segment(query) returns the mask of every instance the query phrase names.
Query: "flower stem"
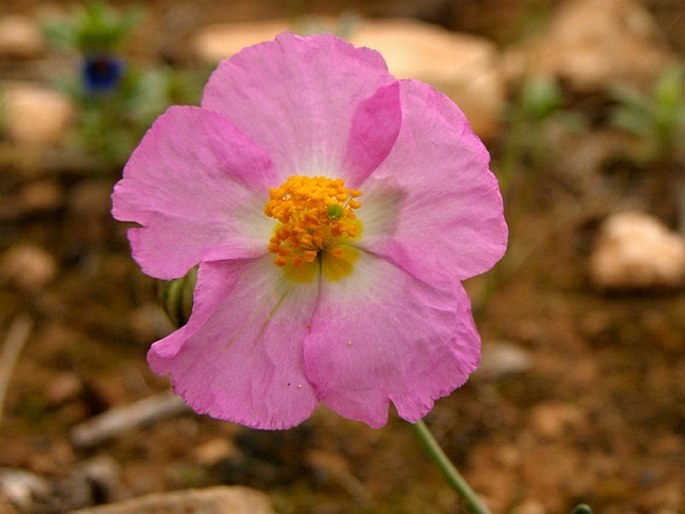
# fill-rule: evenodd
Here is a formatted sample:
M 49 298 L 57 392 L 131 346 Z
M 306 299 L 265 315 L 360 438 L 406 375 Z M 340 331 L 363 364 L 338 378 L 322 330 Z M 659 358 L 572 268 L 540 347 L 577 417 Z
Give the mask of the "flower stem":
M 472 514 L 490 514 L 490 512 L 459 472 L 447 456 L 433 435 L 423 421 L 421 419 L 413 425 L 415 432 L 428 454 L 443 474 L 452 488 L 459 494 Z

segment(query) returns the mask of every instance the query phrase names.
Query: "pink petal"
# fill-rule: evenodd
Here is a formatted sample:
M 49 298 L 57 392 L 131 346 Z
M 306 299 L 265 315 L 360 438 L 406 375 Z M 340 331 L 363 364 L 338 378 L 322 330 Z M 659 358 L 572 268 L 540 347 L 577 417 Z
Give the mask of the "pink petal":
M 355 187 L 366 179 L 370 173 L 374 171 L 388 155 L 396 141 L 402 121 L 398 81 L 386 86 L 381 87 L 369 98 L 365 100 L 358 105 L 354 114 L 343 168 L 350 187 Z
M 479 361 L 480 341 L 472 320 L 469 301 L 460 285 L 441 290 L 418 280 L 384 260 L 369 254 L 362 254 L 350 276 L 334 282 L 324 281 L 310 333 L 304 340 L 304 355 L 307 376 L 316 389 L 319 399 L 342 416 L 363 421 L 373 427 L 383 426 L 387 419 L 389 401 L 393 402 L 402 418 L 412 422 L 417 421 L 431 409 L 435 399 L 446 395 L 464 383 Z
M 161 279 L 175 278 L 184 274 L 210 251 L 218 258 L 222 252 L 225 258 L 259 249 L 264 252 L 274 224 L 263 215 L 263 207 L 268 198 L 268 187 L 278 183 L 268 157 L 246 136 L 216 113 L 192 107 L 172 107 L 155 122 L 131 157 L 124 171 L 123 179 L 116 185 L 113 196 L 113 215 L 118 220 L 135 222 L 143 226 L 128 231 L 134 257 L 145 273 Z
M 401 81 L 401 96 L 403 119 L 400 133 L 389 155 L 361 186 L 363 207 L 357 211 L 365 230 L 359 246 L 392 262 L 428 282 L 464 279 L 488 270 L 505 252 L 507 241 L 507 228 L 503 216 L 503 205 L 496 178 L 488 169 L 489 155 L 480 141 L 472 132 L 464 115 L 450 99 L 426 85 L 415 81 Z
M 201 106 L 221 113 L 269 154 L 281 179 L 294 174 L 308 175 L 329 174 L 338 176 L 347 150 L 347 137 L 350 131 L 355 106 L 375 93 L 378 88 L 393 81 L 380 54 L 370 49 L 356 48 L 340 39 L 330 35 L 303 37 L 286 33 L 279 36 L 273 41 L 247 48 L 230 59 L 222 62 L 212 76 L 204 92 Z
M 279 429 L 293 427 L 308 418 L 318 403 L 315 394 L 303 371 L 302 341 L 309 328 L 308 323 L 314 309 L 318 292 L 317 283 L 299 284 L 286 280 L 281 269 L 276 267 L 269 256 L 261 259 L 206 262 L 200 266 L 193 313 L 188 324 L 152 346 L 148 354 L 149 365 L 157 374 L 170 374 L 174 390 L 196 411 L 256 428 Z

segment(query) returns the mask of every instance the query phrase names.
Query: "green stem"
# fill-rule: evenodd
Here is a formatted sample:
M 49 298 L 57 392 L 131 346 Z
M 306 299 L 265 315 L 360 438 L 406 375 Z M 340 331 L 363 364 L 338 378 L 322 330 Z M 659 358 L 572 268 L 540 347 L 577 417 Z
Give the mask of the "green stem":
M 421 419 L 417 423 L 413 424 L 414 429 L 417 436 L 422 443 L 425 449 L 443 474 L 452 488 L 459 494 L 472 514 L 491 514 L 488 509 L 477 496 L 446 455 L 428 428 Z

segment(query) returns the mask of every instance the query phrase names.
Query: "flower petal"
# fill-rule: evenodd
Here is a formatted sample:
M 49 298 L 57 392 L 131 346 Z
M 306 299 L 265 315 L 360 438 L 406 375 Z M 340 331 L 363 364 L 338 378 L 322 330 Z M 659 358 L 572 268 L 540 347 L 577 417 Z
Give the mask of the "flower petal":
M 304 357 L 307 376 L 316 389 L 319 399 L 343 416 L 363 421 L 373 427 L 381 427 L 387 420 L 389 401 L 394 403 L 400 416 L 412 422 L 417 421 L 431 409 L 435 399 L 446 395 L 464 383 L 479 361 L 480 341 L 471 317 L 469 300 L 460 285 L 440 290 L 416 279 L 383 259 L 362 252 L 351 275 L 341 280 L 322 282 L 319 302 L 313 318 L 311 332 L 304 340 Z
M 193 312 L 188 324 L 152 346 L 148 354 L 149 365 L 157 374 L 170 374 L 174 389 L 195 411 L 255 428 L 278 429 L 291 427 L 308 418 L 317 404 L 316 394 L 305 376 L 301 342 L 309 328 L 308 323 L 315 307 L 318 291 L 318 283 L 300 284 L 286 280 L 281 269 L 273 265 L 271 256 L 258 259 L 206 262 L 200 265 Z
M 387 259 L 418 277 L 430 282 L 467 278 L 485 271 L 501 258 L 506 248 L 507 228 L 503 216 L 503 205 L 496 178 L 488 169 L 489 155 L 480 141 L 472 132 L 464 115 L 449 98 L 420 82 L 402 80 L 401 95 L 403 119 L 400 133 L 389 155 L 359 188 L 363 191 L 363 207 L 356 212 L 364 226 L 364 234 L 359 243 L 360 247 Z
M 268 197 L 267 187 L 277 185 L 273 169 L 267 156 L 251 140 L 216 113 L 192 107 L 172 107 L 155 122 L 127 163 L 123 178 L 115 187 L 113 195 L 113 215 L 117 220 L 138 222 L 143 227 L 130 229 L 129 234 L 134 257 L 145 273 L 158 278 L 169 279 L 181 276 L 202 259 L 205 253 L 212 251 L 217 258 L 223 247 L 224 257 L 231 257 L 236 251 L 260 249 L 266 252 L 266 245 L 274 224 L 263 213 L 263 207 Z
M 369 98 L 359 104 L 353 116 L 352 123 L 345 160 L 343 165 L 344 175 L 350 187 L 355 187 L 362 182 L 380 165 L 390 152 L 398 136 L 402 120 L 401 107 L 399 93 L 399 82 L 394 82 L 389 85 L 381 87 Z
M 372 95 L 381 86 L 394 81 L 380 55 L 375 51 L 364 48 L 356 48 L 340 39 L 330 35 L 303 37 L 286 33 L 269 42 L 247 48 L 219 65 L 205 89 L 202 102 L 204 108 L 220 112 L 268 153 L 281 179 L 293 174 L 308 175 L 332 174 L 338 176 L 344 159 L 355 106 Z

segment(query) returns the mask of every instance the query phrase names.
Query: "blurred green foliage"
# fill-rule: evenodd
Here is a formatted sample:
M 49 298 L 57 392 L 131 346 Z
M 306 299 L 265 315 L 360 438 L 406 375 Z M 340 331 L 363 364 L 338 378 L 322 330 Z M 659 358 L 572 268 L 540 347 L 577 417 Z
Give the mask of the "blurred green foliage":
M 78 106 L 76 130 L 70 137 L 68 143 L 80 150 L 90 154 L 102 164 L 103 169 L 119 168 L 127 159 L 153 121 L 171 104 L 181 104 L 196 103 L 200 95 L 205 76 L 197 73 L 180 71 L 167 66 L 162 66 L 145 70 L 139 70 L 129 66 L 117 90 L 107 95 L 90 95 L 77 80 L 69 80 L 65 87 Z
M 519 170 L 537 171 L 544 167 L 552 154 L 551 150 L 552 146 L 551 135 L 560 131 L 574 132 L 582 130 L 586 124 L 579 114 L 565 109 L 565 99 L 562 89 L 554 78 L 546 76 L 533 76 L 523 81 L 517 96 L 508 106 L 505 112 L 505 120 L 507 127 L 501 170 L 502 188 L 506 190 L 515 173 Z
M 665 70 L 657 80 L 649 93 L 643 93 L 634 88 L 626 86 L 615 86 L 611 92 L 617 104 L 612 114 L 611 121 L 613 125 L 640 138 L 642 145 L 640 158 L 649 161 L 671 158 L 681 160 L 685 159 L 685 69 L 682 65 Z
M 138 8 L 132 8 L 122 14 L 116 11 L 100 0 L 93 0 L 84 7 L 77 8 L 73 15 L 66 19 L 48 22 L 43 25 L 43 31 L 47 38 L 57 46 L 69 50 L 76 50 L 83 53 L 104 52 L 111 52 L 119 48 L 133 29 L 141 20 L 143 16 L 142 10 Z

